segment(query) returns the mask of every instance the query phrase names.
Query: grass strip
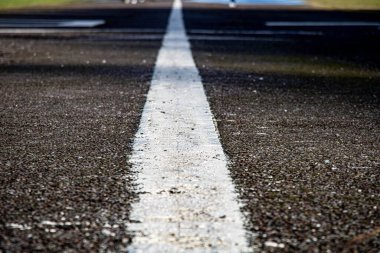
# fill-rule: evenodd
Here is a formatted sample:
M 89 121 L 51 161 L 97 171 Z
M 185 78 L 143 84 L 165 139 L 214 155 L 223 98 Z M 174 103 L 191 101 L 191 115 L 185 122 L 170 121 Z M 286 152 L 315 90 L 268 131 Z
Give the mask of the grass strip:
M 59 5 L 77 2 L 81 2 L 77 0 L 1 0 L 0 3 L 0 9 L 17 8 L 23 7 L 42 6 L 50 6 Z
M 336 9 L 380 9 L 380 0 L 309 0 L 309 1 L 313 6 L 329 8 Z

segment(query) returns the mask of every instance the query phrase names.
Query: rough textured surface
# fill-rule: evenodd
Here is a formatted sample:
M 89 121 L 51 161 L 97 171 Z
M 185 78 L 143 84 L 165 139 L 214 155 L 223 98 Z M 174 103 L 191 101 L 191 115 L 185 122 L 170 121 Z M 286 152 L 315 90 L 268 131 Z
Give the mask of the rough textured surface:
M 110 42 L 86 40 L 42 40 L 4 39 L 0 40 L 0 188 L 0 250 L 16 252 L 35 251 L 56 252 L 101 251 L 108 250 L 115 251 L 122 250 L 130 240 L 130 236 L 126 233 L 130 204 L 136 197 L 131 191 L 130 166 L 127 162 L 127 155 L 131 149 L 131 143 L 137 127 L 153 70 L 153 66 L 160 42 Z
M 380 247 L 379 228 L 380 170 L 379 83 L 379 57 L 376 44 L 354 41 L 342 47 L 339 40 L 335 44 L 328 40 L 312 41 L 306 40 L 273 42 L 265 41 L 233 43 L 192 41 L 193 52 L 207 91 L 212 109 L 217 120 L 224 148 L 231 160 L 231 174 L 238 187 L 241 198 L 245 205 L 243 210 L 247 218 L 246 228 L 259 235 L 250 244 L 262 252 L 282 251 L 289 252 L 337 252 L 356 249 L 362 252 L 377 252 Z M 357 47 L 366 48 L 358 53 Z
M 219 140 L 201 80 L 194 62 L 182 20 L 182 6 L 180 0 L 175 0 L 167 31 L 157 59 L 155 70 L 140 124 L 136 137 L 130 162 L 134 164 L 132 170 L 136 172 L 136 182 L 139 186 L 140 197 L 139 202 L 133 204 L 130 217 L 133 222 L 127 228 L 135 234 L 128 252 L 154 253 L 158 252 L 173 253 L 203 253 L 207 252 L 232 253 L 246 252 L 247 242 L 235 190 L 228 172 L 226 158 Z

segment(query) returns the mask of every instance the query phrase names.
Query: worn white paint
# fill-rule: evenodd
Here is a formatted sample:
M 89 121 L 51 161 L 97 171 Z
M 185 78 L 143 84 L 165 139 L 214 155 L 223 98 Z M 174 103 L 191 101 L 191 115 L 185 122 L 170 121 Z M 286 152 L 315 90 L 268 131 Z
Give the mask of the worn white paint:
M 103 20 L 71 20 L 69 21 L 64 21 L 59 24 L 59 27 L 79 27 L 77 28 L 84 27 L 94 27 L 105 24 L 105 21 Z
M 193 29 L 194 30 L 190 30 L 190 33 L 202 34 L 207 35 L 207 34 L 228 35 L 298 35 L 315 36 L 319 36 L 323 35 L 323 32 L 319 31 L 308 31 L 286 30 L 223 30 Z
M 352 27 L 359 26 L 357 27 L 374 26 L 380 26 L 380 22 L 368 22 L 362 21 L 364 22 L 358 21 L 338 21 L 334 22 L 326 21 L 268 21 L 267 23 L 266 21 L 266 26 L 273 27 L 285 27 L 283 26 L 292 27 Z
M 61 27 L 63 28 L 67 27 L 76 28 L 89 28 L 98 26 L 103 24 L 106 22 L 103 20 L 84 20 L 50 19 L 13 19 L 15 18 L 8 19 L 2 18 L 0 21 L 0 27 L 5 28 L 37 28 L 41 27 L 48 28 L 57 28 Z
M 98 28 L 84 29 L 58 28 L 60 29 L 52 28 L 11 28 L 13 29 L 5 28 L 0 28 L 0 34 L 40 34 L 63 33 L 89 33 L 122 34 L 134 35 L 137 37 L 141 35 L 150 34 L 162 34 L 166 32 L 163 29 L 125 28 Z M 218 35 L 234 35 L 238 36 L 243 35 L 294 35 L 317 36 L 322 36 L 324 32 L 318 31 L 290 30 L 228 30 L 200 29 L 192 29 L 188 31 L 190 36 L 195 35 L 205 35 L 209 36 Z
M 78 39 L 82 40 L 82 37 L 74 37 L 76 36 L 85 35 L 90 36 L 85 39 L 96 41 L 150 41 L 157 40 L 161 41 L 164 35 L 152 34 L 154 35 L 144 34 L 135 35 L 131 34 L 122 34 L 118 33 L 110 36 L 109 33 L 103 36 L 103 33 L 97 33 L 82 31 L 77 31 L 75 32 L 66 32 L 66 34 L 69 34 L 71 39 Z M 0 35 L 25 35 L 30 36 L 35 35 L 39 36 L 40 35 L 56 35 L 65 34 L 65 32 L 56 31 L 48 31 L 46 32 L 42 30 L 24 31 L 15 31 L 17 32 L 9 31 L 2 31 L 0 28 Z
M 191 34 L 213 35 L 295 35 L 316 36 L 322 36 L 324 32 L 318 31 L 308 31 L 286 30 L 222 30 L 202 29 L 193 29 L 188 32 Z
M 11 28 L 13 29 L 5 28 L 0 28 L 0 34 L 37 34 L 68 33 L 94 33 L 117 34 L 121 33 L 132 34 L 137 34 L 136 36 L 143 34 L 162 34 L 166 32 L 162 29 L 157 29 L 123 28 L 99 28 L 83 29 L 61 28 L 57 29 L 53 27 L 54 28 L 32 28 L 26 27 L 24 28 Z
M 137 181 L 140 200 L 132 206 L 130 218 L 133 222 L 128 224 L 129 232 L 135 236 L 127 252 L 246 252 L 246 242 L 242 219 L 231 179 L 228 173 L 226 158 L 223 151 L 213 122 L 211 113 L 198 72 L 193 59 L 183 23 L 180 0 L 175 0 L 166 34 L 157 60 L 154 74 L 139 128 L 135 139 L 132 156 L 130 160 L 133 164 L 133 169 L 137 174 Z
M 264 41 L 275 42 L 294 41 L 294 39 L 274 37 L 262 37 L 234 36 L 213 36 L 197 35 L 188 36 L 190 40 L 213 41 Z

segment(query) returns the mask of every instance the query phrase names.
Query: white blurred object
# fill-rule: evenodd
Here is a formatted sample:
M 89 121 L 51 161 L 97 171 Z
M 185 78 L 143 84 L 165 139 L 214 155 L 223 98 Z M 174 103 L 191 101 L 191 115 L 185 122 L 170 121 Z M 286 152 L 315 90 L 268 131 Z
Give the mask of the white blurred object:
M 125 4 L 133 4 L 144 3 L 144 0 L 123 0 Z

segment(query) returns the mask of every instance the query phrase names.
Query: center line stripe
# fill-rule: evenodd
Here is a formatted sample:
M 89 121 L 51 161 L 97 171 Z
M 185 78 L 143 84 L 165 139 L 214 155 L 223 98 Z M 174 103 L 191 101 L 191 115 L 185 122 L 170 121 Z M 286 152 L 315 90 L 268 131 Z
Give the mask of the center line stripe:
M 137 174 L 136 181 L 141 198 L 132 207 L 130 218 L 132 222 L 128 226 L 129 232 L 135 236 L 128 249 L 129 252 L 247 252 L 247 241 L 235 190 L 227 168 L 227 161 L 219 140 L 213 121 L 212 116 L 198 71 L 194 62 L 184 27 L 180 0 L 175 0 L 163 44 L 159 52 L 153 77 L 138 131 L 136 135 L 131 159 L 133 171 Z

